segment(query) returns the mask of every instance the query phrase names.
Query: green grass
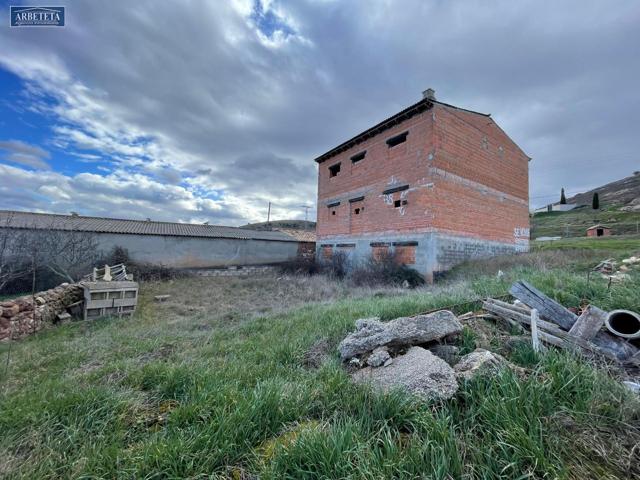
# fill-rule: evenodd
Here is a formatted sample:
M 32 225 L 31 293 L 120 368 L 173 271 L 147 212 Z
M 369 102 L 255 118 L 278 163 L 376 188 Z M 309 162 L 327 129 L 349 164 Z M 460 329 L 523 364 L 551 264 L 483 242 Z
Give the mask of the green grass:
M 640 236 L 634 235 L 617 237 L 618 236 L 587 238 L 589 237 L 563 238 L 559 240 L 547 241 L 532 241 L 532 248 L 536 250 L 578 249 L 603 250 L 620 253 L 633 252 L 640 252 Z
M 473 298 L 506 293 L 511 280 L 525 278 L 566 305 L 576 305 L 586 297 L 603 308 L 638 308 L 640 304 L 640 275 L 635 272 L 627 283 L 607 289 L 606 280 L 587 280 L 579 269 L 552 269 L 524 263 L 510 267 L 501 278 L 489 273 L 404 295 L 345 298 L 329 304 L 314 303 L 267 316 L 228 321 L 203 309 L 185 317 L 149 300 L 159 287 L 147 288 L 135 318 L 67 324 L 13 344 L 8 375 L 2 369 L 0 407 L 0 478 L 241 478 L 250 473 L 265 479 L 348 478 L 514 479 L 519 478 L 631 478 L 640 474 L 637 444 L 640 439 L 640 404 L 605 371 L 595 369 L 569 354 L 554 352 L 539 357 L 525 345 L 504 354 L 530 370 L 524 378 L 507 371 L 495 378 L 467 382 L 452 400 L 428 404 L 398 392 L 382 395 L 351 383 L 333 348 L 330 359 L 316 371 L 303 367 L 303 355 L 317 339 L 327 339 L 333 347 L 353 328 L 354 319 L 375 315 L 388 319 L 454 304 Z M 461 345 L 466 352 L 483 343 L 481 332 L 466 328 Z M 9 347 L 1 345 L 0 364 L 4 367 Z M 179 288 L 181 280 L 166 287 Z
M 640 234 L 640 212 L 624 212 L 619 210 L 620 205 L 611 205 L 595 211 L 589 207 L 584 207 L 566 212 L 550 212 L 536 213 L 533 217 L 531 223 L 531 237 L 550 236 L 577 237 L 586 236 L 586 229 L 596 224 L 604 224 L 610 227 L 615 235 Z

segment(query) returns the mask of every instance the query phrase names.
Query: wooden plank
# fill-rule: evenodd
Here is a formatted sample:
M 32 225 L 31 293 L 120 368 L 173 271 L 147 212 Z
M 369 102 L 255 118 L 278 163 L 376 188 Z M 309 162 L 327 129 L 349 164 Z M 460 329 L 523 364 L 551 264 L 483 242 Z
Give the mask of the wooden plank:
M 531 333 L 533 350 L 537 353 L 541 352 L 540 351 L 540 344 L 538 334 L 537 321 L 538 323 L 538 313 L 536 309 L 532 309 L 530 319 Z
M 595 306 L 589 305 L 578 318 L 569 331 L 569 334 L 587 340 L 591 340 L 598 334 L 605 322 L 607 313 Z
M 579 348 L 590 352 L 599 354 L 609 359 L 618 361 L 618 355 L 608 350 L 603 350 L 596 345 L 579 338 L 573 337 L 553 323 L 538 319 L 536 324 L 539 328 L 538 335 L 544 341 L 553 345 L 574 349 Z M 527 315 L 493 304 L 489 300 L 484 303 L 484 308 L 491 312 L 495 313 L 502 317 L 507 317 L 531 327 L 531 317 Z
M 577 316 L 565 308 L 525 281 L 520 281 L 513 284 L 510 289 L 511 294 L 526 305 L 537 310 L 542 318 L 555 323 L 567 331 L 572 327 L 576 320 Z
M 638 349 L 625 340 L 620 338 L 611 336 L 605 332 L 598 332 L 596 336 L 590 341 L 575 337 L 563 330 L 553 323 L 538 319 L 538 328 L 570 343 L 577 345 L 586 350 L 595 352 L 613 360 L 622 361 L 627 359 L 638 353 Z M 495 304 L 495 300 L 489 299 L 483 303 L 483 308 L 504 318 L 507 317 L 529 326 L 531 321 L 530 316 L 515 310 L 519 307 L 510 308 Z

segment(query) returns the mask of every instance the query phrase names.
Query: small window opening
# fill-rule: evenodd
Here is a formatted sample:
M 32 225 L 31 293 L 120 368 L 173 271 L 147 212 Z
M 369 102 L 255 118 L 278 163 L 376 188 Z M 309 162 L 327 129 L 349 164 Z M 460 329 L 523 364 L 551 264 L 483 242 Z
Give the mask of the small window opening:
M 340 163 L 339 163 L 329 167 L 330 177 L 334 177 L 337 176 L 340 171 Z
M 354 212 L 357 216 L 358 215 L 364 210 L 364 207 L 360 208 L 355 208 Z
M 334 210 L 332 210 L 331 214 L 334 215 L 336 215 L 336 211 Z
M 405 132 L 390 138 L 389 139 L 385 141 L 389 148 L 390 148 L 405 142 L 408 134 L 410 132 Z
M 394 202 L 394 206 L 395 208 L 399 208 L 400 207 L 408 204 L 407 200 L 395 200 Z
M 363 151 L 351 157 L 351 160 L 353 164 L 355 164 L 359 162 L 365 158 L 366 152 L 367 151 Z

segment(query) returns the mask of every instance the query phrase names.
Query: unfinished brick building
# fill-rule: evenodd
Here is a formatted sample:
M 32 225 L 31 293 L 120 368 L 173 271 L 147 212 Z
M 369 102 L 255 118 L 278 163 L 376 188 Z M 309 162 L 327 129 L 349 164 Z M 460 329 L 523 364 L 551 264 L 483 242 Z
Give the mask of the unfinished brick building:
M 528 157 L 489 116 L 436 101 L 433 90 L 428 89 L 420 101 L 318 157 L 315 161 L 319 164 L 318 183 L 317 254 L 320 258 L 328 258 L 336 251 L 343 251 L 354 261 L 394 251 L 397 259 L 421 272 L 428 280 L 466 259 L 528 250 L 529 233 L 528 180 Z

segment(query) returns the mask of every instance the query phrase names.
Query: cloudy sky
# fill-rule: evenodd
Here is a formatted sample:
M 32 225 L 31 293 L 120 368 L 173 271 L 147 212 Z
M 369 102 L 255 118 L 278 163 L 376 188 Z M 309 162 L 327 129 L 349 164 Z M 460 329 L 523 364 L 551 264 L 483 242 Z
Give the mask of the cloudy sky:
M 272 201 L 274 218 L 304 218 L 303 205 L 315 205 L 316 167 L 313 158 L 364 129 L 420 99 L 422 89 L 433 87 L 439 100 L 490 114 L 532 158 L 530 176 L 532 207 L 556 200 L 561 186 L 571 194 L 626 176 L 640 168 L 640 96 L 637 91 L 640 74 L 640 2 L 542 1 L 451 2 L 442 0 L 282 0 L 177 1 L 137 0 L 58 0 L 53 4 L 66 6 L 65 28 L 9 28 L 8 2 L 0 2 L 0 208 L 177 221 L 209 222 L 234 225 L 266 219 L 267 203 Z

